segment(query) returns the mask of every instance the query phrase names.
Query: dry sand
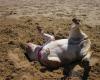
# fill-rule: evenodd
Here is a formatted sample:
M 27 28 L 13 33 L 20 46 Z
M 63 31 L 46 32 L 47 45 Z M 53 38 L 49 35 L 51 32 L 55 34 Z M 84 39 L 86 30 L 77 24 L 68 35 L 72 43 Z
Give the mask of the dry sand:
M 100 80 L 100 33 L 100 1 L 98 0 L 0 0 L 0 80 L 58 80 L 55 78 L 61 78 L 59 77 L 63 76 L 61 70 L 59 70 L 52 72 L 41 73 L 39 70 L 41 67 L 39 63 L 35 63 L 33 66 L 33 63 L 29 63 L 25 56 L 24 57 L 24 52 L 20 46 L 23 43 L 25 43 L 31 40 L 34 43 L 38 44 L 42 44 L 43 43 L 43 39 L 38 33 L 35 26 L 35 23 L 39 23 L 43 28 L 45 31 L 46 32 L 50 32 L 48 33 L 54 32 L 56 39 L 67 38 L 68 34 L 69 27 L 71 23 L 71 19 L 74 17 L 77 17 L 81 19 L 82 21 L 82 28 L 84 32 L 86 32 L 91 40 L 92 44 L 92 50 L 94 54 L 93 55 L 91 60 L 92 68 L 90 74 L 89 80 Z M 80 76 L 83 74 L 80 72 L 84 71 L 78 66 L 74 69 L 73 73 L 73 77 L 69 80 L 80 80 Z

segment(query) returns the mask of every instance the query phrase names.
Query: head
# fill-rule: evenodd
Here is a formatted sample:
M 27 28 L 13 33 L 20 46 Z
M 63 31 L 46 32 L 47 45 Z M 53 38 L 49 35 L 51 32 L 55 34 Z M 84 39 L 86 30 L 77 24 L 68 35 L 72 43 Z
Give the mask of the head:
M 81 31 L 80 26 L 81 28 L 80 20 L 76 18 L 73 18 L 72 21 L 73 22 L 70 28 L 69 35 L 71 37 L 75 37 L 79 36 Z
M 76 18 L 73 18 L 72 20 L 73 24 L 71 26 L 71 31 L 75 31 L 79 29 L 80 25 L 80 20 Z
M 78 24 L 80 23 L 80 20 L 76 18 L 74 18 L 72 19 L 73 23 Z
M 25 54 L 27 58 L 30 62 L 33 61 L 37 60 L 37 58 L 36 55 L 37 57 L 36 51 L 35 51 L 38 46 L 38 45 L 33 44 L 31 43 L 27 43 L 26 46 L 26 53 Z

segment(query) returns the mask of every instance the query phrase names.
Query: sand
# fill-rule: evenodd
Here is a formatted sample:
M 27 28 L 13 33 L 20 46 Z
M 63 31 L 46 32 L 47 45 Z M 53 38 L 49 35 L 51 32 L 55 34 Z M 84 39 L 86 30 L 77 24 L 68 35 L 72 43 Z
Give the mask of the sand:
M 89 80 L 100 80 L 100 33 L 100 1 L 98 0 L 0 0 L 0 80 L 57 80 L 57 78 L 59 78 L 63 76 L 62 74 L 62 70 L 57 70 L 52 72 L 48 72 L 44 73 L 40 72 L 40 68 L 41 68 L 40 64 L 37 61 L 34 65 L 31 61 L 31 64 L 27 59 L 24 54 L 24 50 L 22 49 L 21 44 L 23 44 L 29 41 L 30 41 L 37 44 L 43 44 L 43 39 L 38 33 L 36 29 L 35 23 L 38 23 L 43 27 L 44 31 L 49 33 L 53 32 L 56 38 L 56 39 L 67 38 L 70 25 L 72 23 L 71 20 L 72 18 L 76 17 L 80 19 L 82 24 L 82 29 L 89 37 L 92 43 L 92 49 L 93 53 L 91 61 L 92 68 L 90 73 Z M 80 80 L 80 78 L 82 74 L 83 69 L 78 66 L 73 70 L 73 75 L 70 80 Z

